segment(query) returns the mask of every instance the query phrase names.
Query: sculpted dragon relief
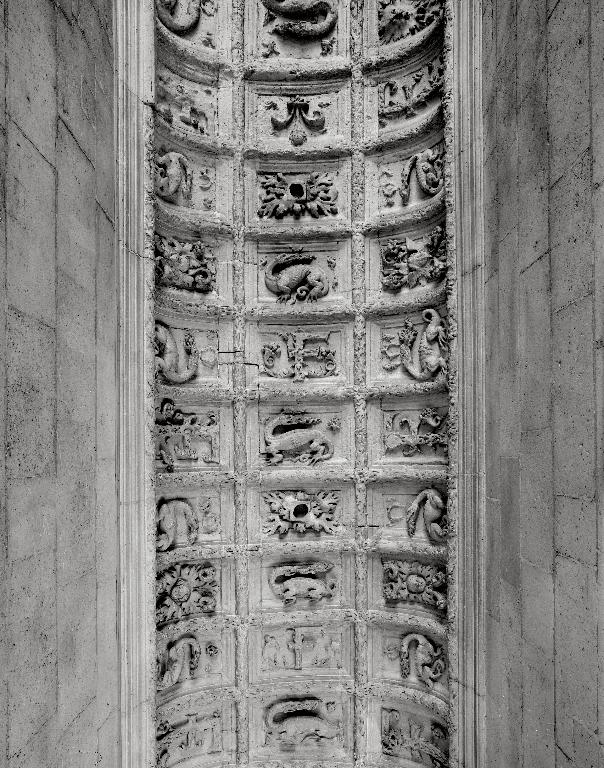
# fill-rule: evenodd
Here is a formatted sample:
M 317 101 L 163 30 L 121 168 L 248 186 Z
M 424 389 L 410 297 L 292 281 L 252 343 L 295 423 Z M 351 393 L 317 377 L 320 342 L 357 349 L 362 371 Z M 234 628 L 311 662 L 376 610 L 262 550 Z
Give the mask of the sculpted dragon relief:
M 330 599 L 334 596 L 337 586 L 336 580 L 327 575 L 334 567 L 332 563 L 320 561 L 307 563 L 296 563 L 274 567 L 271 571 L 269 581 L 272 591 L 287 605 L 293 605 L 299 600 L 305 599 L 314 602 Z
M 326 461 L 334 456 L 334 444 L 324 431 L 316 426 L 322 423 L 323 419 L 305 412 L 284 409 L 279 413 L 266 419 L 263 432 L 265 449 L 262 454 L 270 465 L 281 464 L 284 460 L 313 465 L 320 461 Z M 332 419 L 326 426 L 333 431 L 337 431 L 340 425 L 338 419 Z
M 305 40 L 315 40 L 325 36 L 334 30 L 338 19 L 337 0 L 260 0 L 267 11 L 265 26 L 271 25 L 271 33 L 284 37 Z
M 277 302 L 292 304 L 303 301 L 314 302 L 328 294 L 330 286 L 328 277 L 323 269 L 315 264 L 316 256 L 304 252 L 300 249 L 287 253 L 278 254 L 267 266 L 265 272 L 265 284 L 269 291 L 277 296 Z
M 445 321 L 436 309 L 427 309 L 422 312 L 422 318 L 426 324 L 420 333 L 410 320 L 406 319 L 401 330 L 395 334 L 384 332 L 382 336 L 381 348 L 383 368 L 387 371 L 392 371 L 402 366 L 412 378 L 418 381 L 428 381 L 433 380 L 439 375 L 446 376 L 448 369 L 448 354 L 449 348 L 448 329 Z
M 334 701 L 325 701 L 312 697 L 298 699 L 289 699 L 272 704 L 267 709 L 265 715 L 266 730 L 265 734 L 265 746 L 277 746 L 283 751 L 292 752 L 311 749 L 318 746 L 322 746 L 327 742 L 338 742 L 341 738 L 341 706 Z

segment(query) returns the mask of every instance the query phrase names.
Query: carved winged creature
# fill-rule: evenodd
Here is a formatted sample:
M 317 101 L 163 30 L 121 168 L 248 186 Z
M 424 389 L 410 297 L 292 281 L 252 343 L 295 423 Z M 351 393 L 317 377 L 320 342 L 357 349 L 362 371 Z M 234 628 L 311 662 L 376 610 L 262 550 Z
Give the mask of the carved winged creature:
M 326 295 L 329 291 L 329 282 L 327 276 L 321 268 L 313 264 L 316 258 L 314 255 L 297 251 L 278 255 L 267 268 L 265 275 L 265 283 L 268 289 L 277 296 L 277 301 L 293 304 L 297 301 L 303 301 L 314 302 Z
M 338 15 L 336 4 L 333 0 L 261 0 L 268 11 L 279 19 L 272 30 L 276 34 L 286 37 L 306 39 L 317 39 L 329 34 L 336 26 Z

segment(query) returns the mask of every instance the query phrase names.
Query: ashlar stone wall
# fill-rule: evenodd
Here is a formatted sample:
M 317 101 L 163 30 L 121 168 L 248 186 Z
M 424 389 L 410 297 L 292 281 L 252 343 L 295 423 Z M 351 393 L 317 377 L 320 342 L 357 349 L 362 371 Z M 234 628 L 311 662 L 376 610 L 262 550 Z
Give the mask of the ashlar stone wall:
M 10 768 L 93 767 L 115 768 L 118 764 L 117 593 L 117 500 L 115 474 L 115 365 L 117 321 L 113 213 L 114 177 L 112 7 L 103 0 L 3 0 L 0 4 L 0 268 L 0 661 L 0 766 Z
M 441 2 L 310 0 L 157 0 L 155 162 L 155 348 L 156 374 L 155 444 L 157 539 L 157 766 L 238 764 L 267 768 L 291 766 L 449 766 L 449 655 L 456 650 L 446 620 L 456 594 L 448 600 L 448 538 L 455 512 L 455 477 L 447 469 L 455 444 L 455 414 L 449 411 L 449 384 L 455 385 L 455 329 L 452 255 L 447 246 L 443 96 L 445 4 Z
M 604 159 L 604 3 L 597 0 L 535 2 L 500 0 L 484 3 L 483 54 L 485 152 L 487 400 L 488 406 L 487 453 L 487 621 L 488 767 L 589 768 L 604 764 L 602 745 L 604 730 L 602 642 L 603 611 L 602 554 L 603 315 L 602 246 Z

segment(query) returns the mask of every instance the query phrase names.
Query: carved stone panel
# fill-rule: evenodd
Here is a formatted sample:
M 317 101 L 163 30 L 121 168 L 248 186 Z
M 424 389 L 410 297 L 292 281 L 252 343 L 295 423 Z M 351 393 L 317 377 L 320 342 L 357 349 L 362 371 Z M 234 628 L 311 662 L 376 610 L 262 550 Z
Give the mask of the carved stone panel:
M 156 675 L 157 689 L 163 700 L 183 695 L 192 691 L 202 688 L 233 683 L 234 650 L 232 630 L 216 628 L 199 619 L 189 619 L 166 625 L 157 635 L 157 671 Z
M 284 83 L 251 83 L 247 84 L 246 100 L 248 140 L 254 145 L 283 149 L 330 147 L 341 145 L 350 140 L 350 89 L 346 81 L 336 80 L 290 84 Z
M 325 483 L 321 485 L 310 483 L 303 486 L 295 482 L 285 487 L 281 485 L 277 487 L 250 488 L 248 495 L 248 528 L 250 540 L 262 540 L 270 544 L 295 542 L 340 541 L 346 536 L 351 537 L 354 518 L 354 495 L 351 485 Z
M 251 682 L 280 682 L 300 680 L 311 678 L 316 681 L 326 679 L 350 678 L 353 674 L 353 660 L 352 629 L 351 625 L 331 622 L 327 628 L 322 624 L 279 624 L 263 623 L 258 627 L 253 627 L 250 633 Z
M 413 399 L 384 399 L 370 403 L 368 415 L 370 442 L 370 458 L 373 463 L 385 465 L 400 464 L 446 465 L 448 459 L 449 429 L 447 416 L 448 409 L 446 396 L 436 395 L 430 397 Z
M 392 613 L 427 615 L 442 619 L 447 615 L 447 576 L 444 564 L 440 559 L 435 560 L 426 555 L 409 554 L 392 554 L 375 555 L 371 558 L 370 589 L 374 604 Z
M 261 58 L 268 62 L 279 61 L 283 59 L 323 59 L 327 62 L 335 57 L 342 57 L 347 54 L 349 45 L 348 14 L 348 3 L 337 0 L 250 0 L 246 5 L 246 55 Z
M 422 545 L 428 543 L 436 546 L 445 544 L 449 531 L 446 490 L 440 485 L 431 484 L 428 482 L 407 481 L 371 487 L 368 491 L 368 520 L 370 541 L 398 542 L 408 545 L 415 543 Z
M 233 489 L 226 483 L 218 487 L 205 488 L 201 490 L 194 485 L 180 486 L 178 490 L 168 487 L 157 487 L 156 492 L 157 496 L 156 509 L 156 548 L 158 552 L 165 552 L 186 547 L 221 542 L 227 542 L 232 540 L 234 522 L 233 517 Z
M 178 63 L 181 56 L 206 58 L 212 60 L 218 54 L 224 53 L 229 49 L 227 32 L 230 28 L 231 16 L 231 4 L 229 0 L 155 0 L 157 23 L 158 44 L 166 59 L 174 58 Z
M 450 334 L 445 307 L 428 307 L 416 312 L 408 312 L 397 317 L 370 324 L 368 328 L 368 374 L 369 382 L 386 387 L 396 385 L 406 388 L 411 392 L 432 392 L 443 391 L 447 385 Z
M 332 389 L 350 382 L 352 371 L 350 353 L 352 342 L 352 329 L 345 325 L 304 325 L 263 324 L 258 326 L 249 326 L 246 359 L 249 383 L 267 387 L 298 388 L 302 385 Z
M 342 226 L 349 218 L 349 167 L 343 162 L 329 160 L 320 163 L 272 162 L 255 163 L 246 169 L 247 185 L 248 220 L 255 223 L 261 231 L 274 230 L 277 226 L 288 227 L 324 229 L 337 225 Z
M 282 404 L 264 405 L 249 410 L 248 419 L 249 459 L 252 466 L 266 470 L 302 470 L 320 467 L 329 469 L 349 469 L 351 465 L 351 450 L 353 425 L 351 407 L 349 403 L 321 404 L 309 402 L 299 407 L 293 407 L 284 402 Z
M 228 764 L 233 759 L 235 751 L 235 714 L 233 704 L 219 694 L 203 692 L 177 698 L 158 709 L 157 728 L 157 768 L 173 768 L 173 766 L 212 766 Z
M 261 562 L 251 561 L 254 567 L 250 569 L 250 597 L 251 609 L 274 613 L 281 612 L 305 611 L 314 613 L 326 610 L 350 606 L 352 598 L 351 567 L 349 555 L 336 552 L 313 552 L 305 548 L 304 555 L 290 555 L 265 557 Z
M 310 765 L 322 767 L 352 765 L 350 703 L 348 694 L 337 688 L 331 687 L 327 689 L 315 687 L 310 691 L 302 690 L 296 692 L 287 687 L 276 687 L 271 694 L 265 693 L 261 698 L 250 702 L 251 740 L 251 766 L 276 766 L 284 762 L 268 762 L 271 758 L 288 763 L 292 760 L 312 761 Z
M 368 0 L 364 3 L 365 11 L 365 29 L 367 46 L 372 50 L 393 49 L 400 56 L 409 54 L 424 46 L 428 46 L 442 29 L 444 14 L 444 0 Z
M 342 307 L 350 305 L 350 244 L 348 240 L 309 240 L 305 239 L 302 244 L 297 240 L 249 244 L 246 268 L 246 286 L 250 293 L 249 302 L 256 304 L 267 314 L 305 315 L 309 312 L 331 314 L 335 306 Z
M 230 437 L 232 426 L 230 419 L 230 409 L 219 404 L 202 407 L 167 397 L 156 400 L 154 434 L 156 470 L 171 473 L 227 469 L 230 464 L 232 444 Z

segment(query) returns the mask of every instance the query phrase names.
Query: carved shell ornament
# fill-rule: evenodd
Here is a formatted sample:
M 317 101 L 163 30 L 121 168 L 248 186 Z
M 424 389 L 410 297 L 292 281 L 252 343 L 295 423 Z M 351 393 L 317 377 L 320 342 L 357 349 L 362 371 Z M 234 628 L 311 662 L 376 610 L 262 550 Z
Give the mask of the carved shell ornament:
M 337 23 L 338 15 L 336 0 L 260 0 L 268 12 L 265 25 L 275 21 L 271 31 L 275 34 L 285 37 L 306 40 L 312 40 L 323 37 L 333 31 Z
M 202 12 L 207 16 L 213 16 L 216 11 L 215 0 L 156 0 L 156 8 L 158 17 L 163 24 L 172 32 L 179 35 L 182 35 L 193 30 L 199 22 Z

